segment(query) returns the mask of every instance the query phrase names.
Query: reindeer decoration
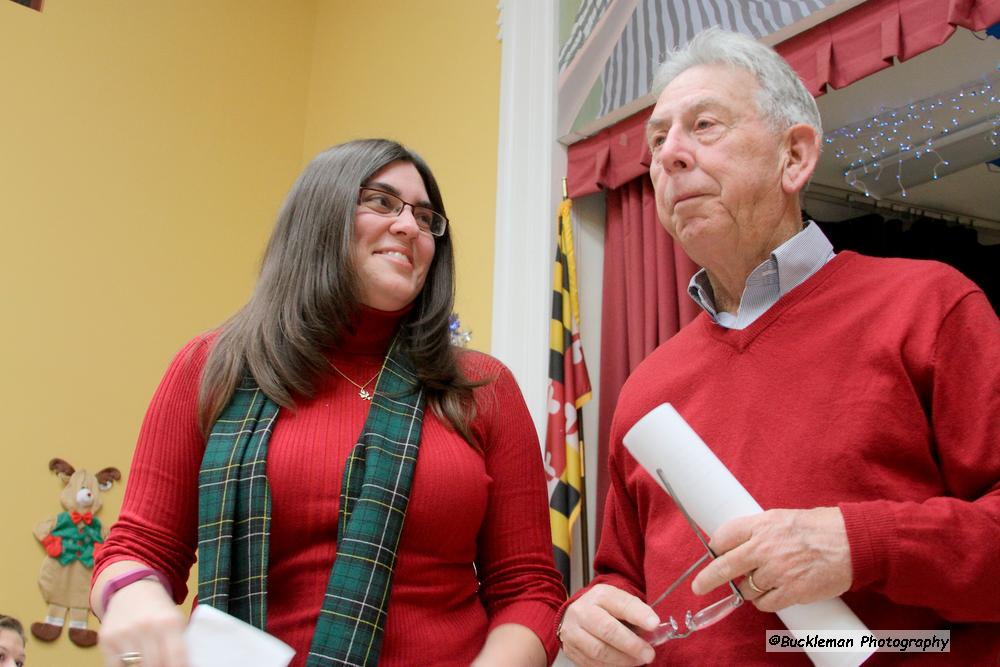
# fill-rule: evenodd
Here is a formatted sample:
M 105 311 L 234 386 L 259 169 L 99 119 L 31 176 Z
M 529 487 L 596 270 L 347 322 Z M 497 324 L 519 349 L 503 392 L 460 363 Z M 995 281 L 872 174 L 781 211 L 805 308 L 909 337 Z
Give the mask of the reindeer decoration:
M 104 468 L 94 476 L 85 470 L 77 470 L 65 460 L 54 458 L 49 462 L 49 469 L 59 476 L 65 486 L 59 498 L 65 511 L 54 517 L 36 524 L 34 534 L 44 548 L 47 554 L 41 568 L 38 581 L 44 600 L 49 605 L 45 622 L 32 623 L 31 631 L 41 641 L 53 641 L 59 636 L 68 613 L 70 641 L 82 648 L 97 644 L 97 633 L 87 628 L 89 612 L 89 589 L 94 560 L 107 534 L 107 530 L 95 516 L 102 505 L 99 493 L 109 490 L 113 483 L 121 479 L 121 472 L 115 467 Z

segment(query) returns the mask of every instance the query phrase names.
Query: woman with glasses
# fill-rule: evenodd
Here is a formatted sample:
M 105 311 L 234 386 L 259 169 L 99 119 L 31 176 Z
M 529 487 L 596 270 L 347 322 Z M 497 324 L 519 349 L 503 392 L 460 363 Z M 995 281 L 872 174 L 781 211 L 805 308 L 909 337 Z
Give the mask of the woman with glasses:
M 101 645 L 108 665 L 187 666 L 181 635 L 185 624 L 174 604 L 185 600 L 189 570 L 198 555 L 198 603 L 219 608 L 280 638 L 297 651 L 292 665 L 544 665 L 555 657 L 554 619 L 565 593 L 552 561 L 544 475 L 533 424 L 511 373 L 492 357 L 450 344 L 449 319 L 453 307 L 454 265 L 449 225 L 437 183 L 423 159 L 393 141 L 367 140 L 344 143 L 318 155 L 304 170 L 287 198 L 267 246 L 258 283 L 248 303 L 215 331 L 195 338 L 174 359 L 154 397 L 140 433 L 123 508 L 96 563 L 91 605 L 102 618 Z

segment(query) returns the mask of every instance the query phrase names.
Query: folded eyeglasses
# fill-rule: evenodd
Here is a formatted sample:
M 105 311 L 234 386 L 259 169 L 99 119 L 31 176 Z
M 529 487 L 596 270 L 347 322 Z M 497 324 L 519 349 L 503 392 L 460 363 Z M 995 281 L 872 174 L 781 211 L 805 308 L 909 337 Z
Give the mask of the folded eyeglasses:
M 687 637 L 696 631 L 705 629 L 724 619 L 743 603 L 744 599 L 734 581 L 729 581 L 730 595 L 696 612 L 686 611 L 683 631 L 672 615 L 652 631 L 637 630 L 637 634 L 654 646 L 670 641 Z M 717 558 L 697 525 L 677 497 L 661 469 L 657 469 L 656 473 L 666 490 L 707 552 L 685 571 L 660 595 L 648 605 L 654 608 L 671 594 L 684 581 L 703 564 L 708 560 Z

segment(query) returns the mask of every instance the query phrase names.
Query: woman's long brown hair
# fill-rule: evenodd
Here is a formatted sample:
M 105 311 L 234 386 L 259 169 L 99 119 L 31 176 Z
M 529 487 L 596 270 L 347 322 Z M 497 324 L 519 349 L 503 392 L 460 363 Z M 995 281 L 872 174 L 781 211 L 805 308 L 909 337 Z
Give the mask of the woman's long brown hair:
M 353 224 L 359 188 L 384 166 L 400 160 L 412 164 L 420 174 L 434 210 L 446 214 L 440 192 L 431 170 L 419 156 L 391 140 L 372 139 L 347 142 L 330 148 L 313 159 L 294 184 L 280 212 L 263 257 L 260 275 L 249 301 L 219 329 L 202 373 L 199 398 L 200 422 L 206 435 L 247 373 L 270 399 L 284 408 L 293 408 L 295 399 L 312 397 L 319 378 L 330 371 L 325 353 L 339 344 L 359 306 L 359 277 L 352 262 Z M 471 389 L 480 384 L 463 377 L 450 339 L 449 320 L 454 304 L 454 257 L 449 227 L 443 236 L 435 237 L 435 252 L 423 288 L 400 327 L 399 342 L 412 360 L 428 397 L 428 405 L 472 445 L 477 446 L 469 425 L 475 415 Z

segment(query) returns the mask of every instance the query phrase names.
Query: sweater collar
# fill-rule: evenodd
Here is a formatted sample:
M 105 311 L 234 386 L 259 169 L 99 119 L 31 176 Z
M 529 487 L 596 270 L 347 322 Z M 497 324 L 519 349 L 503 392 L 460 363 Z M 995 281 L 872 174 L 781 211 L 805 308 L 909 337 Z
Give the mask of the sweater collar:
M 360 304 L 347 330 L 333 352 L 333 357 L 356 356 L 383 356 L 387 349 L 401 322 L 412 311 L 412 304 L 395 311 L 383 311 Z

